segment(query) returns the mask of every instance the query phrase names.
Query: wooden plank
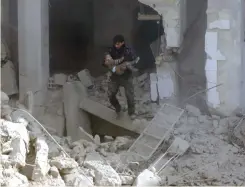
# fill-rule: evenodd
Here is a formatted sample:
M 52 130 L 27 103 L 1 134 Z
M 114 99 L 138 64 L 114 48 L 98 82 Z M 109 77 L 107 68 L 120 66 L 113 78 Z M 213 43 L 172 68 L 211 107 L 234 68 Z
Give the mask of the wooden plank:
M 120 117 L 120 119 L 118 119 L 117 120 L 115 111 L 103 105 L 88 98 L 84 98 L 81 102 L 80 104 L 80 108 L 89 113 L 94 115 L 111 123 L 122 128 L 141 134 L 147 125 L 145 124 L 136 124 L 132 123 L 132 121 L 126 113 L 123 113 Z

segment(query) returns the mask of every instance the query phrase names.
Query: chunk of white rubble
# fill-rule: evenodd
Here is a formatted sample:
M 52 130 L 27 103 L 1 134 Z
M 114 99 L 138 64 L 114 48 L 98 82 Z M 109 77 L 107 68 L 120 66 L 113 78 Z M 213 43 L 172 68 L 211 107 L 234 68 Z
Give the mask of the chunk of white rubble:
M 100 145 L 100 136 L 99 135 L 95 135 L 94 139 L 94 143 L 97 145 Z
M 63 74 L 56 74 L 52 77 L 54 77 L 54 82 L 55 84 L 63 86 L 66 82 L 67 80 L 67 75 Z
M 9 101 L 9 98 L 7 94 L 1 91 L 1 96 L 0 94 L 1 98 L 1 105 L 7 105 Z
M 45 177 L 48 172 L 50 167 L 49 168 L 48 159 L 48 155 L 49 149 L 47 144 L 44 139 L 38 138 L 37 139 L 35 143 L 36 158 L 35 159 L 35 166 L 33 170 L 32 179 L 34 181 L 40 181 Z
M 86 177 L 85 175 L 81 174 L 77 171 L 74 173 L 68 174 L 63 176 L 64 180 L 66 184 L 66 186 L 70 186 L 83 187 L 93 186 L 94 185 L 93 183 L 93 179 L 91 178 Z
M 9 105 L 1 105 L 1 117 L 5 118 L 6 119 L 10 120 L 12 119 L 8 117 L 11 116 L 12 110 Z
M 68 169 L 73 169 L 78 167 L 78 164 L 74 159 L 61 156 L 57 157 L 55 157 L 50 160 L 50 165 L 53 166 L 57 167 L 59 170 Z
M 93 169 L 95 174 L 95 185 L 106 186 L 121 186 L 122 183 L 120 177 L 114 169 L 109 165 L 105 163 L 98 153 L 94 152 L 93 153 L 89 153 L 86 157 L 85 161 L 84 162 L 84 166 L 88 168 L 89 169 Z
M 113 137 L 111 136 L 104 136 L 104 140 L 105 142 L 109 142 L 114 141 Z
M 10 154 L 9 160 L 10 158 L 11 162 L 11 163 L 17 167 L 21 167 L 25 166 L 26 154 L 27 150 L 26 149 L 26 145 L 23 139 L 19 138 L 14 138 L 11 143 L 12 151 Z
M 13 147 L 11 147 L 11 141 L 10 141 L 3 143 L 1 149 L 2 147 L 2 154 L 9 154 L 13 149 Z
M 199 109 L 198 108 L 188 104 L 186 105 L 186 109 L 189 115 L 192 116 L 197 117 L 201 115 L 201 113 Z
M 19 173 L 15 170 L 11 168 L 7 169 L 6 169 L 2 171 L 2 175 L 3 179 L 2 182 L 0 179 L 1 183 L 0 186 L 15 187 L 28 187 L 29 185 L 27 177 Z
M 92 86 L 93 86 L 93 82 L 91 78 L 91 76 L 89 70 L 85 69 L 81 71 L 77 74 L 80 80 L 84 86 L 88 88 Z
M 109 150 L 112 152 L 115 152 L 119 150 L 124 150 L 129 149 L 132 144 L 133 144 L 134 140 L 131 139 L 127 137 L 117 137 L 113 143 L 112 141 L 112 145 L 111 143 Z
M 30 181 L 30 185 L 28 186 L 39 187 L 44 187 L 42 186 L 49 187 L 66 187 L 66 185 L 62 178 L 60 176 L 57 178 L 48 177 L 44 179 L 42 179 L 44 180 L 40 182 L 34 181 Z
M 86 151 L 83 145 L 84 144 L 79 144 L 73 148 L 71 152 L 71 157 L 75 159 L 78 163 L 79 165 L 83 163 L 84 159 L 85 159 Z
M 15 123 L 1 119 L 0 120 L 0 135 L 5 137 L 14 138 L 21 138 L 26 144 L 28 148 L 29 140 L 29 135 L 27 130 L 25 126 L 25 124 L 21 123 Z
M 0 153 L 0 160 L 1 160 L 0 164 L 1 162 L 0 167 L 0 174 L 1 172 L 1 167 L 8 168 L 12 167 L 11 164 L 11 162 L 9 158 L 9 155 L 1 155 Z
M 135 179 L 134 176 L 119 174 L 121 175 L 119 175 L 122 182 L 122 185 L 130 185 L 131 186 L 134 182 Z
M 59 174 L 59 170 L 54 166 L 50 167 L 50 168 L 49 172 L 51 176 L 55 177 L 53 178 L 58 178 Z
M 161 180 L 162 182 L 161 178 L 151 171 L 147 169 L 143 171 L 143 172 L 139 174 L 135 181 L 133 185 L 136 186 L 161 186 Z

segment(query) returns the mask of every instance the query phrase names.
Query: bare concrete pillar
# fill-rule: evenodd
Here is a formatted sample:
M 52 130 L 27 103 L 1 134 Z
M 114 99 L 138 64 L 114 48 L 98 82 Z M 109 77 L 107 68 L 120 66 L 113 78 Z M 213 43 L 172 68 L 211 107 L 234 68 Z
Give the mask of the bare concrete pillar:
M 46 92 L 47 88 L 47 82 L 49 75 L 49 24 L 48 15 L 49 11 L 48 0 L 22 0 L 18 2 L 18 39 L 19 61 L 19 78 L 20 100 L 24 100 L 24 96 L 27 91 L 32 91 L 34 95 L 34 115 L 42 111 L 40 105 L 43 105 L 44 99 Z
M 240 107 L 240 103 L 242 95 L 241 96 L 242 86 L 241 78 L 242 60 L 242 56 L 241 52 L 242 46 L 242 35 L 243 31 L 241 25 L 241 10 L 242 12 L 241 4 L 241 0 L 236 0 L 232 1 L 228 0 L 208 0 L 207 19 L 207 29 L 205 39 L 205 49 L 207 57 L 205 68 L 207 83 L 207 88 L 211 88 L 218 84 L 223 84 L 223 85 L 212 89 L 207 92 L 207 100 L 209 107 L 214 109 L 224 114 L 228 115 L 236 109 Z

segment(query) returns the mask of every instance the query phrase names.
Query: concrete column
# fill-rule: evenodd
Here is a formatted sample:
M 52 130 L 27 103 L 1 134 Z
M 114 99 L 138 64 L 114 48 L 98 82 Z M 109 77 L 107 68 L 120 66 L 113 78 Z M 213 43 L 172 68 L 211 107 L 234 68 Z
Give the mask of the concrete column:
M 18 39 L 19 61 L 19 78 L 20 100 L 23 100 L 24 96 L 27 91 L 32 91 L 34 95 L 34 115 L 38 113 L 40 108 L 39 106 L 43 104 L 47 88 L 47 82 L 49 75 L 49 22 L 48 17 L 49 9 L 48 0 L 22 0 L 18 2 Z
M 207 88 L 210 88 L 218 84 L 224 84 L 216 88 L 214 88 L 207 92 L 207 101 L 209 106 L 214 109 L 224 114 L 228 115 L 236 109 L 240 107 L 241 91 L 242 84 L 241 83 L 242 56 L 241 51 L 242 47 L 242 42 L 241 13 L 241 0 L 208 0 L 207 19 L 207 29 L 205 39 L 205 49 L 207 56 L 205 68 L 206 75 L 207 81 Z

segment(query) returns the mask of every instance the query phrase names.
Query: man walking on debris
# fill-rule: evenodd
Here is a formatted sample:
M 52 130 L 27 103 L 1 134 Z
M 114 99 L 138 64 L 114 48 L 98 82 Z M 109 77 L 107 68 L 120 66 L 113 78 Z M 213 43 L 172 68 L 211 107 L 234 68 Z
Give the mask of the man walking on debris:
M 111 74 L 108 87 L 108 94 L 110 102 L 113 106 L 115 109 L 118 116 L 118 118 L 121 111 L 121 107 L 116 97 L 117 92 L 118 94 L 119 88 L 120 86 L 124 87 L 127 100 L 128 109 L 128 113 L 131 118 L 131 119 L 135 119 L 135 111 L 134 94 L 133 81 L 132 70 L 129 66 L 129 61 L 134 62 L 137 58 L 135 54 L 131 48 L 126 45 L 125 46 L 125 41 L 123 36 L 121 35 L 116 35 L 113 39 L 113 46 L 109 48 L 109 49 L 105 55 L 105 59 L 104 60 L 103 65 L 110 69 L 111 73 Z

